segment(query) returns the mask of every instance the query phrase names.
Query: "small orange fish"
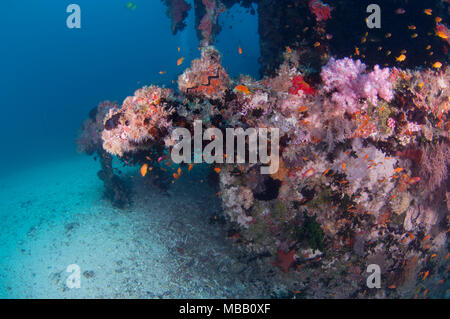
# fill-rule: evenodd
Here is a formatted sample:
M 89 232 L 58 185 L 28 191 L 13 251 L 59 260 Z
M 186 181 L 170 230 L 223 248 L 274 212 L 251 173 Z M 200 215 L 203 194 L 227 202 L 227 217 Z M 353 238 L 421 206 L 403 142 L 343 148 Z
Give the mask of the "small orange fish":
M 320 46 L 320 42 L 315 42 L 313 46 L 316 48 Z
M 432 14 L 432 9 L 425 9 L 424 12 L 425 14 L 431 16 Z
M 438 23 L 442 22 L 442 18 L 441 17 L 437 17 L 436 16 L 435 21 Z
M 415 25 L 411 25 L 407 27 L 409 28 L 408 29 L 412 30 L 416 30 L 416 26 Z
M 326 169 L 322 175 L 323 176 L 324 176 L 328 173 L 330 169 Z
M 411 237 L 412 240 L 416 239 L 415 238 L 415 236 L 411 233 L 408 232 L 407 234 Z
M 145 177 L 147 173 L 148 169 L 148 164 L 146 163 L 144 164 L 143 164 L 140 170 L 140 172 L 143 178 L 144 177 Z
M 355 47 L 355 54 L 359 56 L 360 54 L 359 48 L 357 47 Z
M 179 175 L 183 174 L 182 173 L 182 172 L 181 168 L 178 168 L 177 173 Z
M 431 255 L 430 258 L 431 259 L 436 257 L 436 254 L 435 253 Z
M 387 33 L 385 36 L 387 38 L 389 38 L 393 35 L 391 33 Z
M 237 92 L 239 92 L 247 94 L 251 94 L 251 93 L 248 88 L 244 85 L 239 85 L 234 88 Z
M 426 240 L 430 238 L 430 235 L 428 235 L 424 237 L 423 240 Z
M 179 66 L 183 63 L 184 59 L 184 57 L 182 57 L 178 59 L 177 62 L 177 66 Z
M 415 33 L 411 35 L 411 38 L 416 38 L 419 36 L 417 35 L 419 34 Z
M 290 54 L 292 54 L 292 49 L 288 46 L 286 46 L 286 51 Z
M 436 33 L 436 37 L 437 36 L 443 39 L 448 39 L 448 35 L 442 31 L 437 31 Z
M 406 57 L 406 55 L 402 54 L 400 56 L 396 58 L 397 63 L 398 62 L 402 62 L 405 61 Z
M 363 161 L 367 160 L 369 154 L 366 154 L 363 159 Z
M 424 280 L 428 277 L 429 273 L 429 271 L 427 270 L 424 275 L 423 280 Z
M 188 166 L 188 172 L 190 172 L 192 170 L 193 166 L 194 165 L 190 164 Z
M 342 163 L 343 171 L 346 172 L 346 165 L 343 161 Z
M 222 170 L 218 167 L 214 168 L 214 170 L 216 173 L 220 173 L 221 171 Z
M 442 63 L 440 62 L 436 62 L 431 66 L 436 69 L 440 69 L 442 67 Z
M 164 75 L 162 74 L 166 74 L 166 71 L 159 71 L 159 74 Z
M 297 111 L 301 113 L 305 112 L 309 109 L 308 108 L 307 106 L 302 106 L 298 108 Z
M 241 55 L 243 52 L 242 48 L 239 46 L 238 51 L 239 54 Z
M 173 173 L 173 177 L 176 179 L 177 179 L 181 176 L 175 173 Z
M 181 49 L 178 45 L 177 49 L 179 53 L 181 50 Z
M 396 285 L 391 285 L 387 288 L 393 289 L 396 289 Z
M 393 171 L 393 174 L 403 171 L 403 168 L 399 168 L 401 167 L 397 168 Z

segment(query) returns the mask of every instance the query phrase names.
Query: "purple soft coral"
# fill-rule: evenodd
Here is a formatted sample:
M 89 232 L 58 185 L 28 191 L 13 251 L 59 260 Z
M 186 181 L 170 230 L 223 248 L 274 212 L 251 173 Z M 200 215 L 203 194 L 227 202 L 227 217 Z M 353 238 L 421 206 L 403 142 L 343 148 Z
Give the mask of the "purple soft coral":
M 378 104 L 378 96 L 388 101 L 393 98 L 392 84 L 389 79 L 390 71 L 386 68 L 381 70 L 377 64 L 371 73 L 366 73 L 366 65 L 359 60 L 355 61 L 351 59 L 347 58 L 336 60 L 332 58 L 322 70 L 321 75 L 323 81 L 325 85 L 324 89 L 329 92 L 333 92 L 332 97 L 332 101 L 336 103 L 339 107 L 353 113 L 360 109 L 365 105 L 358 105 L 358 100 L 364 98 L 374 105 Z

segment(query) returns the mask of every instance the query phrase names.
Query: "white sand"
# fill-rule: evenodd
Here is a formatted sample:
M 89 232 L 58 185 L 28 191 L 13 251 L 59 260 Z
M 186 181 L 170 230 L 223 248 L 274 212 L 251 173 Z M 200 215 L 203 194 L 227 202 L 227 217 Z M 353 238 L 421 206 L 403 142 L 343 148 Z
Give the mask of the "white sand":
M 219 224 L 209 222 L 212 215 L 220 210 L 220 202 L 206 183 L 199 183 L 198 179 L 184 175 L 170 188 L 168 195 L 164 195 L 136 174 L 132 180 L 134 193 L 132 207 L 122 210 L 115 209 L 102 197 L 103 185 L 96 175 L 100 164 L 85 156 L 75 156 L 65 159 L 52 160 L 3 175 L 0 180 L 0 298 L 183 298 L 262 297 L 263 289 L 255 271 L 243 262 L 238 261 Z M 81 288 L 68 288 L 65 281 L 70 274 L 65 270 L 69 264 L 77 264 L 81 269 Z

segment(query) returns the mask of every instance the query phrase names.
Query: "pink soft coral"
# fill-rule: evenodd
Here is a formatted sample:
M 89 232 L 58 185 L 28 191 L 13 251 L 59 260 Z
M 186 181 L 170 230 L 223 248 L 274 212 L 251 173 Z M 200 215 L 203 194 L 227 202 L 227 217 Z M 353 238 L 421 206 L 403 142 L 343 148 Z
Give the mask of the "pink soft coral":
M 354 113 L 360 109 L 365 107 L 366 104 L 359 105 L 358 99 L 367 99 L 371 104 L 376 105 L 379 97 L 389 101 L 393 98 L 392 82 L 389 80 L 390 72 L 388 68 L 380 69 L 377 64 L 372 72 L 366 74 L 366 65 L 359 60 L 355 61 L 351 59 L 347 58 L 336 60 L 333 57 L 322 70 L 321 75 L 323 81 L 325 85 L 324 87 L 325 91 L 332 92 L 332 101 L 336 103 L 339 107 L 346 110 L 350 113 Z

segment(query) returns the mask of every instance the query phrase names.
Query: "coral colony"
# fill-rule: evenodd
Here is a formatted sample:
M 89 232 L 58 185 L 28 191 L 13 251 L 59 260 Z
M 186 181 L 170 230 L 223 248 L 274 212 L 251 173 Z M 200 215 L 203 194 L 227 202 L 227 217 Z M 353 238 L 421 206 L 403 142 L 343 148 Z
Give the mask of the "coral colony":
M 222 8 L 219 1 L 204 0 L 205 14 L 199 26 L 204 39 L 200 58 L 194 60 L 178 79 L 178 92 L 157 86 L 147 86 L 138 90 L 120 105 L 109 102 L 101 103 L 82 126 L 78 142 L 80 150 L 90 154 L 97 152 L 103 157 L 101 176 L 114 204 L 119 206 L 128 203 L 127 192 L 122 181 L 111 169 L 111 155 L 129 165 L 152 167 L 156 170 L 162 162 L 171 161 L 170 154 L 180 142 L 176 129 L 182 128 L 195 137 L 195 122 L 205 130 L 215 128 L 227 142 L 235 137 L 226 133 L 226 128 L 276 128 L 279 133 L 279 142 L 270 144 L 276 134 L 265 134 L 266 153 L 279 152 L 278 169 L 265 175 L 261 170 L 262 161 L 249 162 L 249 137 L 244 141 L 246 161 L 225 160 L 235 156 L 236 149 L 219 148 L 209 153 L 218 160 L 208 166 L 217 175 L 229 239 L 238 247 L 273 267 L 287 291 L 300 291 L 309 286 L 307 297 L 422 297 L 433 290 L 441 289 L 448 263 L 447 233 L 450 228 L 449 210 L 450 200 L 448 169 L 450 162 L 449 130 L 450 74 L 448 68 L 412 70 L 395 67 L 369 67 L 359 60 L 350 58 L 325 58 L 318 73 L 304 66 L 309 62 L 301 59 L 310 48 L 286 49 L 283 62 L 274 74 L 257 81 L 243 75 L 232 80 L 222 65 L 220 53 L 210 44 L 215 21 Z M 368 289 L 364 274 L 369 264 L 380 265 L 383 282 L 381 289 Z M 309 1 L 309 7 L 319 24 L 330 18 L 330 8 L 320 1 Z M 207 148 L 216 134 L 208 134 L 191 149 L 189 140 L 184 151 L 189 159 L 196 150 Z M 187 162 L 178 166 L 187 173 Z M 184 0 L 173 2 L 185 8 Z M 172 13 L 176 22 L 182 16 Z

